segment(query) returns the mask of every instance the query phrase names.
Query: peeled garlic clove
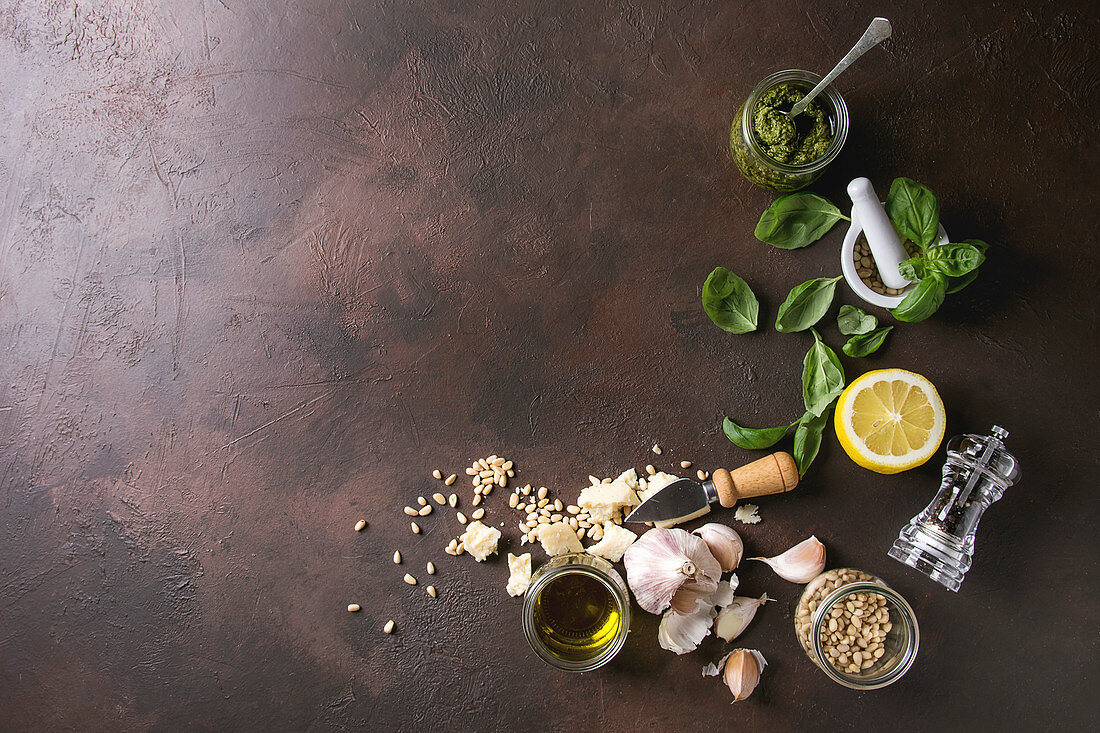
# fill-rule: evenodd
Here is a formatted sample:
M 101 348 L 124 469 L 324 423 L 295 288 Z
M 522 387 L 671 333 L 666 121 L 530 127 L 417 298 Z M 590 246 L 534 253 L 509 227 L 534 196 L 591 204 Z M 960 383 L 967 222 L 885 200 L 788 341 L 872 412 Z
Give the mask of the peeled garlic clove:
M 710 633 L 719 609 L 731 603 L 734 598 L 734 588 L 738 580 L 733 576 L 732 582 L 722 581 L 715 590 L 709 593 L 699 593 L 692 591 L 690 595 L 694 604 L 690 613 L 680 613 L 675 610 L 675 600 L 673 607 L 665 613 L 659 626 L 658 639 L 661 647 L 681 655 L 694 650 L 705 637 Z M 685 586 L 677 595 L 684 592 Z
M 717 523 L 707 523 L 692 532 L 702 538 L 721 567 L 723 572 L 729 572 L 736 569 L 742 557 L 743 551 L 743 543 L 738 533 L 729 526 Z
M 823 571 L 825 564 L 825 547 L 814 535 L 779 555 L 771 558 L 758 557 L 749 559 L 765 562 L 781 577 L 791 582 L 798 583 L 807 583 Z
M 722 570 L 703 540 L 681 529 L 657 529 L 647 531 L 627 549 L 623 558 L 627 574 L 628 584 L 640 606 L 649 613 L 659 614 L 669 608 L 673 597 L 682 586 L 689 582 L 703 594 L 716 591 Z
M 730 604 L 723 608 L 717 617 L 715 627 L 715 634 L 729 643 L 740 635 L 747 627 L 754 617 L 759 607 L 771 599 L 765 594 L 758 599 L 747 597 L 735 597 Z
M 716 676 L 721 672 L 725 682 L 730 689 L 734 696 L 734 702 L 744 700 L 751 694 L 758 684 L 761 673 L 767 662 L 758 650 L 738 649 L 731 652 L 721 659 L 717 665 L 711 664 L 706 665 L 703 670 L 703 676 Z

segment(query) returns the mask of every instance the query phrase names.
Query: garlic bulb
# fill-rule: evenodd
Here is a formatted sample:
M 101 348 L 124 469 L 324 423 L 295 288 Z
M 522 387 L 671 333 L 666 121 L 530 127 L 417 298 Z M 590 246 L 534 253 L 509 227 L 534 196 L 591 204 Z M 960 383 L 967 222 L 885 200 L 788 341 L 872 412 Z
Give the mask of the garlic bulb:
M 730 582 L 722 581 L 712 593 L 692 595 L 693 607 L 690 613 L 680 613 L 673 609 L 668 610 L 663 616 L 659 627 L 658 636 L 659 645 L 664 649 L 680 654 L 693 651 L 710 632 L 718 612 L 716 607 L 724 607 L 734 600 L 734 587 Z
M 735 597 L 729 605 L 722 609 L 716 618 L 715 633 L 727 642 L 731 642 L 745 630 L 754 617 L 759 607 L 771 600 L 765 593 L 758 599 L 747 597 Z
M 758 557 L 749 559 L 765 562 L 781 577 L 791 582 L 798 583 L 807 583 L 823 571 L 825 564 L 825 547 L 814 535 L 779 555 L 771 558 Z
M 723 679 L 734 695 L 734 702 L 744 700 L 751 694 L 758 684 L 761 673 L 767 662 L 758 650 L 738 649 L 729 653 L 716 664 L 707 664 L 703 670 L 703 676 L 716 676 L 723 671 Z
M 727 525 L 716 523 L 708 523 L 694 530 L 693 533 L 701 537 L 719 563 L 723 572 L 729 572 L 736 569 L 742 557 L 743 551 L 743 543 L 738 533 Z
M 693 589 L 703 594 L 717 590 L 722 569 L 703 540 L 681 529 L 665 529 L 657 528 L 647 532 L 627 549 L 623 557 L 628 583 L 640 607 L 651 613 L 660 614 L 670 606 L 673 597 L 680 588 L 690 582 Z

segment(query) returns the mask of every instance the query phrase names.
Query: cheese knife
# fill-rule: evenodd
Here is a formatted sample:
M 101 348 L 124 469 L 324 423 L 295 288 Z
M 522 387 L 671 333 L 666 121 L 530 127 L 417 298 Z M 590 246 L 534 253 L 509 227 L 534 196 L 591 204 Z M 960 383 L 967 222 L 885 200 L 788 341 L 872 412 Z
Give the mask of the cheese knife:
M 720 468 L 713 471 L 710 480 L 701 482 L 687 478 L 678 479 L 668 484 L 636 508 L 624 521 L 645 523 L 658 522 L 678 523 L 708 513 L 711 504 L 717 503 L 726 508 L 732 507 L 740 499 L 786 492 L 797 486 L 799 478 L 796 462 L 787 452 L 776 452 L 732 471 Z

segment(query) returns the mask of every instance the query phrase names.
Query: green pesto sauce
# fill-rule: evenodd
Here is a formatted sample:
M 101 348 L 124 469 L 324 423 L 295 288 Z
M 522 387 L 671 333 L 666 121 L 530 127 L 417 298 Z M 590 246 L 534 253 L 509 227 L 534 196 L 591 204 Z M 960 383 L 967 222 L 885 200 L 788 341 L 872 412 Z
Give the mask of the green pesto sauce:
M 762 93 L 753 110 L 752 128 L 765 154 L 779 162 L 790 165 L 805 165 L 823 157 L 832 144 L 834 137 L 827 113 L 815 98 L 801 115 L 797 126 L 792 118 L 785 114 L 798 101 L 806 94 L 804 90 L 790 83 L 782 83 Z

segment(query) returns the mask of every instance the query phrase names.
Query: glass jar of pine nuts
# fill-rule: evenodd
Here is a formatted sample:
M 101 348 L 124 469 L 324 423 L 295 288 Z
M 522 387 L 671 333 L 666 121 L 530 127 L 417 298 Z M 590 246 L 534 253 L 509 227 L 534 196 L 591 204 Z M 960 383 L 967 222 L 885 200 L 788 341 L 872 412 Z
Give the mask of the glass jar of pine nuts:
M 807 584 L 795 611 L 795 631 L 800 644 L 812 661 L 837 683 L 853 689 L 864 690 L 877 689 L 893 683 L 907 672 L 914 662 L 919 647 L 919 630 L 913 609 L 900 595 L 879 578 L 852 567 L 826 571 Z

